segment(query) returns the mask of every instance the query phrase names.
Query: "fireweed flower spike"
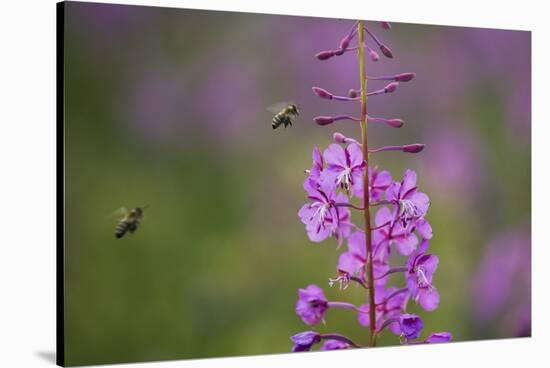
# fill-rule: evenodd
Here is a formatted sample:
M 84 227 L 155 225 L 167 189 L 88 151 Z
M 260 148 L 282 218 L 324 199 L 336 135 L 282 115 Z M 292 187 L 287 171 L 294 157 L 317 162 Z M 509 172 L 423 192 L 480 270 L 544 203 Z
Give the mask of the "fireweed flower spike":
M 433 275 L 437 268 L 439 259 L 428 252 L 428 240 L 433 237 L 433 231 L 426 217 L 430 204 L 429 197 L 418 190 L 416 172 L 407 169 L 401 181 L 394 181 L 390 172 L 379 168 L 371 163 L 371 158 L 389 151 L 418 154 L 425 149 L 423 144 L 390 145 L 374 149 L 369 147 L 368 122 L 380 127 L 401 128 L 404 120 L 368 116 L 367 111 L 367 97 L 394 93 L 400 84 L 412 81 L 416 75 L 411 72 L 379 76 L 367 76 L 366 59 L 377 61 L 380 56 L 365 43 L 365 36 L 370 36 L 386 57 L 393 58 L 393 53 L 377 36 L 364 26 L 364 22 L 358 20 L 334 49 L 319 52 L 315 57 L 319 60 L 327 60 L 348 52 L 356 52 L 358 57 L 360 90 L 350 89 L 346 96 L 338 96 L 321 87 L 312 87 L 312 92 L 322 99 L 346 102 L 359 109 L 355 113 L 336 115 L 320 115 L 313 119 L 316 125 L 323 126 L 343 121 L 361 128 L 360 138 L 356 139 L 337 132 L 333 134 L 334 142 L 323 150 L 314 147 L 311 168 L 305 171 L 308 175 L 304 183 L 308 202 L 301 207 L 298 214 L 311 241 L 318 243 L 333 236 L 341 244 L 347 240 L 347 247 L 338 257 L 336 268 L 337 276 L 329 279 L 329 286 L 339 284 L 341 290 L 345 290 L 352 284 L 365 290 L 365 297 L 356 303 L 329 300 L 318 285 L 310 285 L 298 291 L 296 313 L 306 325 L 312 326 L 324 322 L 328 310 L 335 308 L 345 309 L 356 314 L 359 325 L 368 330 L 368 346 L 375 346 L 377 337 L 387 329 L 398 337 L 403 344 L 418 344 L 447 342 L 453 338 L 450 332 L 433 333 L 424 339 L 419 338 L 424 325 L 420 316 L 407 313 L 408 300 L 413 300 L 429 313 L 439 306 L 439 295 L 433 283 Z M 362 347 L 346 337 L 337 333 L 323 334 L 313 331 L 307 331 L 292 336 L 293 351 L 310 351 L 314 345 L 321 344 L 320 351 Z M 407 286 L 400 288 L 390 285 L 389 275 L 403 273 Z M 361 212 L 361 225 L 352 223 L 351 210 Z M 389 84 L 368 91 L 367 84 L 384 82 Z M 382 29 L 390 29 L 389 23 L 381 22 Z

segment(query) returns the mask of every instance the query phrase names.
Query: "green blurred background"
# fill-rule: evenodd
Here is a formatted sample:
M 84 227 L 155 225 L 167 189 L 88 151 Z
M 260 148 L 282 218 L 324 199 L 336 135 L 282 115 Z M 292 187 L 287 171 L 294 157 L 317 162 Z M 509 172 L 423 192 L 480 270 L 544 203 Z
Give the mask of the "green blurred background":
M 310 119 L 315 116 L 357 111 L 357 106 L 320 100 L 310 92 L 314 84 L 342 94 L 359 86 L 357 60 L 353 52 L 322 63 L 312 57 L 316 52 L 337 47 L 339 41 L 348 31 L 352 21 L 68 2 L 65 6 L 65 273 L 65 363 L 73 365 L 289 352 L 291 335 L 309 328 L 294 313 L 297 289 L 314 283 L 323 287 L 329 299 L 364 304 L 364 292 L 354 286 L 343 292 L 327 286 L 328 277 L 335 277 L 338 254 L 333 241 L 316 244 L 309 242 L 296 212 L 306 202 L 302 184 L 314 145 L 325 149 L 334 131 L 357 137 L 360 131 L 349 122 L 319 128 Z M 435 232 L 430 248 L 441 260 L 434 281 L 441 294 L 441 306 L 430 314 L 409 303 L 409 310 L 421 314 L 425 323 L 424 335 L 434 331 L 452 331 L 455 341 L 529 335 L 530 327 L 530 33 L 450 27 L 397 24 L 388 32 L 372 21 L 371 28 L 390 44 L 397 57 L 368 65 L 370 75 L 414 71 L 417 77 L 394 94 L 369 101 L 371 115 L 403 118 L 407 124 L 399 130 L 372 124 L 369 133 L 372 146 L 424 142 L 427 148 L 419 155 L 389 153 L 372 159 L 399 179 L 407 167 L 417 171 L 421 190 L 430 195 L 432 203 L 428 217 Z M 367 330 L 359 326 L 353 313 L 331 309 L 320 331 L 339 331 L 362 343 L 367 342 Z M 130 208 L 149 204 L 139 231 L 118 241 L 113 235 L 117 220 L 112 214 L 120 207 Z M 284 99 L 299 102 L 303 114 L 292 128 L 272 130 L 267 106 Z M 397 337 L 387 333 L 379 345 L 398 345 Z M 496 281 L 502 293 L 490 294 Z M 403 284 L 402 276 L 394 276 L 392 283 Z

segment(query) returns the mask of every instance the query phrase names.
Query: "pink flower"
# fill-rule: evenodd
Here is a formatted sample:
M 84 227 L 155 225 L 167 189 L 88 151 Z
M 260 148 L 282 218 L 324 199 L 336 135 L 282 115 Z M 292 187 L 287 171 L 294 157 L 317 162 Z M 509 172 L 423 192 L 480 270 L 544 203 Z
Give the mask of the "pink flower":
M 363 176 L 366 165 L 363 159 L 361 147 L 357 144 L 351 142 L 345 149 L 337 144 L 332 144 L 324 151 L 323 158 L 327 165 L 326 169 L 320 174 L 321 185 L 325 188 L 334 190 L 337 188 L 341 188 L 347 191 L 352 195 L 356 197 L 362 198 L 363 194 Z

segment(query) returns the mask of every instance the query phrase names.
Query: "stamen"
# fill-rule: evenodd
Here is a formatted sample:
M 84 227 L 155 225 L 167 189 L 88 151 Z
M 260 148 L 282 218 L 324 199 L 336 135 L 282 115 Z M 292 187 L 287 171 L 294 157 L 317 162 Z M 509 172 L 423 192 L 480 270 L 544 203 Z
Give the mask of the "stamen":
M 341 271 L 339 271 L 339 275 L 336 279 L 329 278 L 329 286 L 332 287 L 337 283 L 339 284 L 339 289 L 341 290 L 345 290 L 348 288 L 350 279 L 349 274 L 345 272 Z
M 417 267 L 415 271 L 416 271 L 417 277 L 417 283 L 419 287 L 427 287 L 431 290 L 435 289 L 434 288 L 433 285 L 429 282 L 424 271 L 422 267 Z
M 420 216 L 420 214 L 417 208 L 413 203 L 412 201 L 406 199 L 402 199 L 400 200 L 399 201 L 400 210 L 399 212 L 399 216 L 403 218 L 405 221 L 410 219 L 414 219 Z

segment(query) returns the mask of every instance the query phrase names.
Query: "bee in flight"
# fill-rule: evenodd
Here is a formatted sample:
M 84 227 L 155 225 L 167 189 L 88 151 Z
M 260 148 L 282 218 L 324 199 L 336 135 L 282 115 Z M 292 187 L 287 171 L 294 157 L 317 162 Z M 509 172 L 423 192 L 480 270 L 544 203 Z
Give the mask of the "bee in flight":
M 124 212 L 124 216 L 119 222 L 115 229 L 115 235 L 117 239 L 122 238 L 128 231 L 132 234 L 136 231 L 139 224 L 143 217 L 144 209 L 149 206 L 145 206 L 143 207 L 138 207 L 134 208 L 129 211 L 123 208 L 118 211 Z
M 276 129 L 283 124 L 285 128 L 289 125 L 292 125 L 292 120 L 297 116 L 299 116 L 299 112 L 297 104 L 284 102 L 280 103 L 270 106 L 267 110 L 275 114 L 272 120 L 272 128 Z

